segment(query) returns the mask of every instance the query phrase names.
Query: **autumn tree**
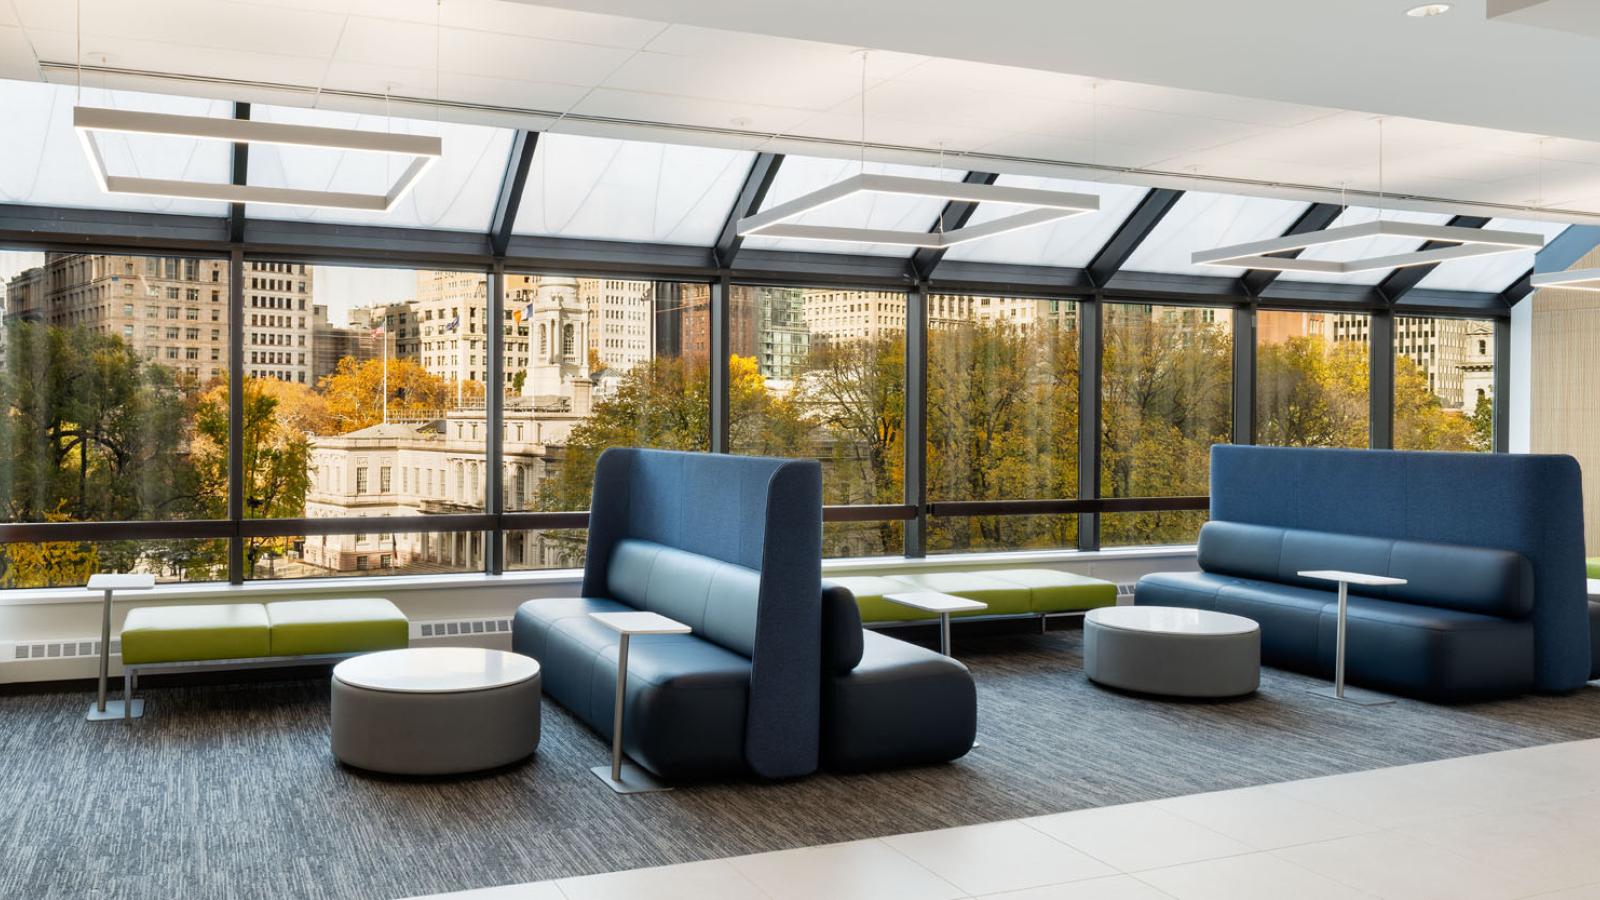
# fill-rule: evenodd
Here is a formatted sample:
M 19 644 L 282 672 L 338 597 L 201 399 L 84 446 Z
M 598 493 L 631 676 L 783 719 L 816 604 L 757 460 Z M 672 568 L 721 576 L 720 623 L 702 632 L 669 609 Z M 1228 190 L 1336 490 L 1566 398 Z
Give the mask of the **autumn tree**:
M 1231 334 L 1206 319 L 1207 310 L 1116 306 L 1107 311 L 1102 365 L 1101 492 L 1110 497 L 1205 496 L 1208 492 L 1210 445 L 1231 440 L 1232 406 Z M 1191 510 L 1108 514 L 1100 519 L 1102 544 L 1172 543 L 1192 540 L 1203 514 Z
M 309 469 L 310 433 L 327 421 L 320 399 L 303 385 L 271 379 L 248 379 L 244 383 L 242 445 L 244 516 L 248 518 L 289 518 L 303 516 L 310 479 Z M 223 382 L 205 393 L 195 413 L 194 459 L 212 516 L 223 517 L 227 515 L 228 467 L 229 384 Z M 286 538 L 251 538 L 246 546 L 247 562 L 253 566 L 258 559 L 283 555 L 289 546 Z
M 968 500 L 1073 498 L 1077 490 L 1078 331 L 1051 323 L 1021 327 L 1002 322 L 975 321 L 929 334 L 928 419 L 927 461 L 930 496 L 935 499 Z M 929 547 L 952 550 L 1013 547 L 1068 546 L 1076 540 L 1076 520 L 1073 516 L 937 518 L 930 525 Z
M 18 321 L 8 326 L 6 368 L 0 379 L 0 398 L 10 413 L 0 418 L 0 496 L 8 521 L 39 521 L 56 513 L 73 522 L 181 518 L 193 516 L 197 501 L 195 476 L 185 451 L 186 423 L 192 408 L 192 384 L 179 380 L 170 369 L 141 360 L 119 337 L 83 328 L 66 328 Z
M 387 367 L 388 416 L 391 420 L 441 417 L 445 411 L 456 406 L 458 388 L 464 400 L 483 401 L 483 386 L 479 381 L 455 385 L 432 373 L 412 359 L 400 358 L 357 360 L 351 356 L 340 359 L 334 372 L 320 380 L 319 388 L 325 400 L 329 434 L 343 434 L 382 423 L 384 414 L 385 363 Z

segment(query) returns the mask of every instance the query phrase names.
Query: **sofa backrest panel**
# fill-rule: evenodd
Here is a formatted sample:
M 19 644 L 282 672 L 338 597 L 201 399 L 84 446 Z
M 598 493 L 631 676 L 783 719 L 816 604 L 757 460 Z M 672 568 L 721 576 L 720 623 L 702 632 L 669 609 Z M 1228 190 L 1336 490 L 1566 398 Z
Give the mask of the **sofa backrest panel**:
M 1513 551 L 1527 559 L 1536 595 L 1532 614 L 1537 688 L 1548 691 L 1573 691 L 1586 683 L 1590 669 L 1581 477 L 1576 460 L 1562 455 L 1398 451 L 1215 445 L 1211 457 L 1211 518 L 1216 521 Z
M 1526 618 L 1534 609 L 1533 567 L 1521 554 L 1495 549 L 1360 536 L 1211 521 L 1201 528 L 1198 559 L 1204 571 L 1327 590 L 1335 586 L 1330 582 L 1300 577 L 1297 572 L 1318 569 L 1334 569 L 1408 579 L 1405 585 L 1386 587 L 1351 586 L 1355 593 L 1403 602 L 1508 618 Z
M 746 568 L 642 540 L 624 538 L 613 549 L 610 571 L 611 597 L 640 609 L 658 613 L 690 626 L 696 635 L 747 657 L 753 657 L 760 582 L 759 574 Z
M 807 774 L 816 769 L 819 755 L 821 662 L 821 469 L 817 461 L 611 447 L 596 460 L 583 583 L 584 596 L 614 598 L 687 621 L 699 636 L 751 657 L 751 679 L 746 721 L 745 758 L 755 774 L 775 778 Z M 632 539 L 661 546 L 647 573 L 640 576 L 636 562 L 616 558 L 633 554 L 623 546 Z M 667 550 L 696 556 L 695 564 Z

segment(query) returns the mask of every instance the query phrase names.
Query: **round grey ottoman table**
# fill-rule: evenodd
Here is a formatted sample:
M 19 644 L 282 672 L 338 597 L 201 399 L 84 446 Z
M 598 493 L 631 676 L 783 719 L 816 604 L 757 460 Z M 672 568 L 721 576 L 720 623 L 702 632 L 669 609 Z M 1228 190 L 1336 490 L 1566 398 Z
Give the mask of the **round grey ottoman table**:
M 1249 694 L 1258 689 L 1260 668 L 1260 632 L 1258 623 L 1246 617 L 1197 609 L 1151 606 L 1121 606 L 1092 609 L 1084 621 L 1084 669 L 1090 680 L 1115 688 L 1148 694 L 1202 698 L 1221 698 Z
M 493 768 L 525 758 L 535 752 L 540 739 L 540 663 L 529 657 L 497 650 L 459 647 L 393 649 L 354 657 L 336 665 L 332 674 L 331 739 L 333 756 L 349 766 L 384 773 L 412 775 L 454 774 Z

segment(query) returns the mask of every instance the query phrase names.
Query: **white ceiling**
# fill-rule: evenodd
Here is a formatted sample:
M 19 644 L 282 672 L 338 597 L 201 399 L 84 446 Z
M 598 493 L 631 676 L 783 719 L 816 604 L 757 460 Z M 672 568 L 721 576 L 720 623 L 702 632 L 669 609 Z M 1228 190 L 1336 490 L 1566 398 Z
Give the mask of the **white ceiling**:
M 1600 222 L 1600 122 L 1591 88 L 1600 72 L 1600 43 L 1562 31 L 1486 19 L 1482 0 L 1467 0 L 1448 16 L 1416 21 L 1398 14 L 1409 2 L 1358 0 L 1331 3 L 1249 0 L 1080 2 L 1076 0 L 869 0 L 768 3 L 692 0 L 551 0 L 545 5 L 497 0 L 83 0 L 82 48 L 87 60 L 123 74 L 89 70 L 85 84 L 379 113 L 382 94 L 466 104 L 436 114 L 466 122 L 832 156 L 854 156 L 861 133 L 861 44 L 879 48 L 868 55 L 866 135 L 875 161 L 933 163 L 1027 175 L 1176 185 L 1304 200 L 1379 189 L 1377 112 L 1384 113 L 1384 185 L 1393 207 Z M 75 5 L 58 0 L 0 0 L 0 77 L 67 82 L 77 48 Z M 177 82 L 127 73 L 174 73 Z M 395 114 L 420 115 L 397 100 Z

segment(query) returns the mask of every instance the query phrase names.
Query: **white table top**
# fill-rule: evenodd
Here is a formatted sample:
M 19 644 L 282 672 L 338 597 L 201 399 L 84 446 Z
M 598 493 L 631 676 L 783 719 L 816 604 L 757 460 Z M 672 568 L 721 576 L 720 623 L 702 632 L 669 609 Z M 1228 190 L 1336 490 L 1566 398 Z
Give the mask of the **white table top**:
M 1406 579 L 1340 570 L 1305 570 L 1297 573 L 1300 577 L 1370 586 L 1383 586 L 1402 585 L 1407 583 Z
M 1587 592 L 1590 597 L 1600 597 L 1600 579 L 1587 579 Z
M 643 634 L 690 634 L 692 630 L 690 626 L 656 613 L 641 611 L 634 612 L 590 613 L 591 618 L 606 626 L 624 634 L 634 635 Z
M 346 684 L 369 690 L 404 693 L 448 693 L 486 690 L 524 682 L 540 674 L 540 664 L 530 657 L 498 650 L 462 647 L 427 647 L 398 649 L 362 655 L 341 662 L 334 667 L 333 677 Z
M 967 612 L 988 609 L 986 603 L 936 591 L 908 591 L 883 594 L 883 599 L 902 605 L 933 613 Z
M 1086 615 L 1086 621 L 1102 626 L 1124 630 L 1189 635 L 1233 635 L 1250 633 L 1259 629 L 1258 623 L 1242 616 L 1206 610 L 1174 607 L 1148 606 L 1115 606 L 1091 609 Z
M 88 589 L 97 591 L 114 590 L 142 590 L 153 589 L 155 585 L 154 575 L 135 573 L 126 574 L 112 573 L 98 573 L 90 576 L 87 585 Z

